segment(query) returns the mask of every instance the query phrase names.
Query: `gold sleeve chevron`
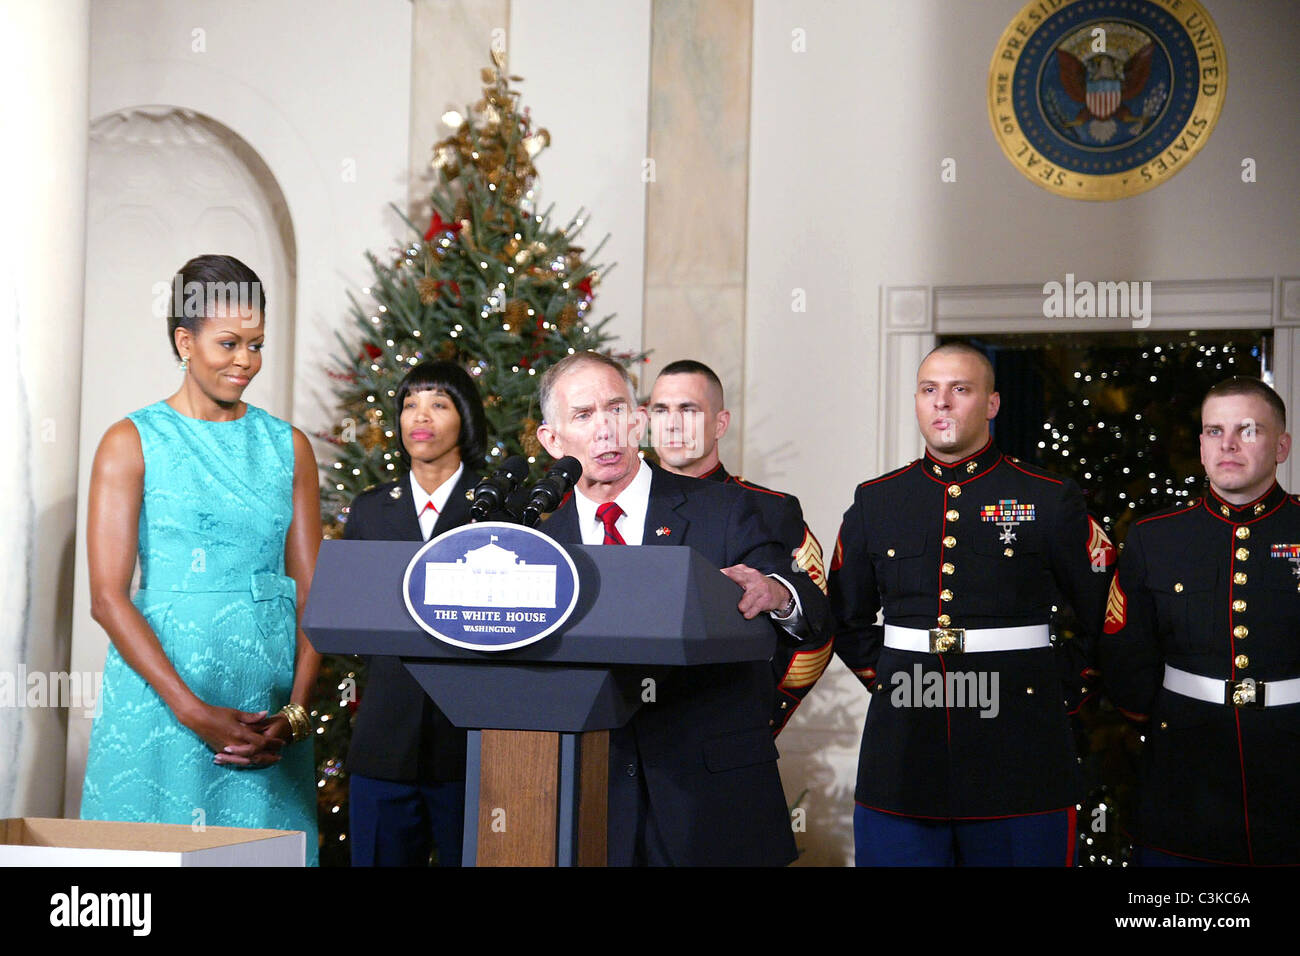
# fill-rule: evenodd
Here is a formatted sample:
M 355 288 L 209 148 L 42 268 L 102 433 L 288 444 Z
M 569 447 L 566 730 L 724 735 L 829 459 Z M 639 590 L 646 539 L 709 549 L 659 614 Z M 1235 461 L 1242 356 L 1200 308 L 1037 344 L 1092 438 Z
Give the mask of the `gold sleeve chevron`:
M 818 541 L 805 525 L 804 535 L 800 546 L 793 552 L 794 564 L 807 573 L 809 577 L 825 594 L 828 589 L 828 585 L 821 547 Z
M 784 690 L 799 689 L 809 687 L 817 681 L 828 665 L 833 649 L 833 641 L 829 641 L 818 649 L 798 651 L 794 654 L 780 687 Z
M 1103 629 L 1105 634 L 1115 634 L 1126 627 L 1126 612 L 1127 598 L 1120 584 L 1118 575 L 1111 580 Z

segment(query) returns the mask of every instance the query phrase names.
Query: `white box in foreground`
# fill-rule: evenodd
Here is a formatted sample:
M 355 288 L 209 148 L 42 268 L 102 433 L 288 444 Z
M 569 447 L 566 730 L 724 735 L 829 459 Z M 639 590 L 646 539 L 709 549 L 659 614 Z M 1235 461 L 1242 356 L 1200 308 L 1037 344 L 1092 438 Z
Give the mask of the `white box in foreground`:
M 257 866 L 304 866 L 306 833 L 298 831 L 212 827 L 196 830 L 187 825 L 155 824 L 25 817 L 0 819 L 0 866 L 143 866 L 172 867 Z

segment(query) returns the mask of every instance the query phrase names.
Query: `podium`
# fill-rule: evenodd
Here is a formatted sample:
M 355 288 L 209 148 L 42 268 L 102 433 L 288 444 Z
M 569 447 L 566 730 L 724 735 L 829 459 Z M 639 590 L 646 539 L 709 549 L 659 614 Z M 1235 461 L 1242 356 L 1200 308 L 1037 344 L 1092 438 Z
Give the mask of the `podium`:
M 606 854 L 609 730 L 624 726 L 674 668 L 770 659 L 777 640 L 766 615 L 747 621 L 736 611 L 742 589 L 687 546 L 599 547 L 563 545 L 578 570 L 579 596 L 572 614 L 560 628 L 535 643 L 508 651 L 477 651 L 446 644 L 420 628 L 405 605 L 402 589 L 403 572 L 424 542 L 324 540 L 303 619 L 303 629 L 319 653 L 397 656 L 453 724 L 469 730 L 464 865 L 605 865 Z

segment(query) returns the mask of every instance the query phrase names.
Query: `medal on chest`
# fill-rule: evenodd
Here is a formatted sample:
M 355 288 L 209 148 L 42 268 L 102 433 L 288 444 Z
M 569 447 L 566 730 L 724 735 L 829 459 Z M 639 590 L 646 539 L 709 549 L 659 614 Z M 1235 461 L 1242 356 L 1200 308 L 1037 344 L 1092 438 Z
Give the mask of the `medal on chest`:
M 981 521 L 996 524 L 1002 529 L 1000 539 L 1003 543 L 1009 544 L 1016 541 L 1016 529 L 1019 524 L 1035 520 L 1035 505 L 1031 503 L 1021 503 L 1016 499 L 1001 499 L 995 504 L 984 504 L 980 510 Z

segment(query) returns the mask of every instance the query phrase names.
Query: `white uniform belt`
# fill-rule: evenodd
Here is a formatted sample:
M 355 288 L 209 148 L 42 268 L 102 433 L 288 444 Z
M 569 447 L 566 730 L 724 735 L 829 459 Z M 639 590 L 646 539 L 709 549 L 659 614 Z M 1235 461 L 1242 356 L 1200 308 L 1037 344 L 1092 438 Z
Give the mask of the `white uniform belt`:
M 1207 677 L 1191 673 L 1167 664 L 1164 670 L 1163 686 L 1174 693 L 1211 703 L 1239 707 L 1274 707 L 1300 703 L 1300 677 L 1275 681 L 1258 681 L 1253 678 L 1245 678 L 1235 681 Z
M 899 650 L 927 653 L 984 652 L 1024 650 L 1050 646 L 1050 632 L 1047 624 L 999 628 L 981 628 L 977 629 L 945 628 L 926 629 L 902 627 L 886 624 L 884 630 L 884 646 Z

